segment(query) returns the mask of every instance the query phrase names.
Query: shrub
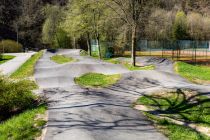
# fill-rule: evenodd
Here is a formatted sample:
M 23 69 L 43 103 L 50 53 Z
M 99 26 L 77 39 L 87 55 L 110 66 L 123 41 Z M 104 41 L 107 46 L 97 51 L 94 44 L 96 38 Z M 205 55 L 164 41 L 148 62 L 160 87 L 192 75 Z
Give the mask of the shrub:
M 23 48 L 24 47 L 20 44 L 12 40 L 4 40 L 0 41 L 0 52 L 10 53 L 14 53 L 21 52 Z
M 30 81 L 26 80 L 17 80 L 15 81 L 3 76 L 0 76 L 0 110 L 1 114 L 0 117 L 0 121 L 12 115 L 13 114 L 27 109 L 33 107 L 34 103 L 35 105 L 36 96 L 34 95 L 33 94 L 31 90 L 34 89 L 34 86 Z
M 115 52 L 115 51 L 114 47 L 108 47 L 107 49 L 106 58 L 110 58 L 114 56 Z

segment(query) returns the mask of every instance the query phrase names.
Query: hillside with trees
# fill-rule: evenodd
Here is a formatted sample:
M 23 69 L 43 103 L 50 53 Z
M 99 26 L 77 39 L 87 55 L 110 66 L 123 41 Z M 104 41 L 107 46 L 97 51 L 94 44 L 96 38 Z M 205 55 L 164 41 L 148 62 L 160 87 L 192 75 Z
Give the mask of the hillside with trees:
M 210 40 L 210 2 L 206 0 L 156 0 L 142 1 L 144 0 L 79 0 L 81 1 L 73 0 L 36 0 L 8 1 L 2 0 L 0 10 L 1 15 L 0 17 L 1 31 L 2 31 L 0 35 L 2 39 L 8 39 L 8 35 L 4 34 L 8 29 L 12 39 L 21 42 L 24 47 L 35 48 L 81 48 L 90 51 L 91 42 L 94 40 L 99 47 L 99 58 L 103 57 L 102 54 L 101 42 L 112 42 L 115 52 L 121 52 L 124 47 L 129 47 L 132 52 L 133 64 L 135 64 L 135 52 L 137 45 L 137 41 L 145 39 L 148 40 Z

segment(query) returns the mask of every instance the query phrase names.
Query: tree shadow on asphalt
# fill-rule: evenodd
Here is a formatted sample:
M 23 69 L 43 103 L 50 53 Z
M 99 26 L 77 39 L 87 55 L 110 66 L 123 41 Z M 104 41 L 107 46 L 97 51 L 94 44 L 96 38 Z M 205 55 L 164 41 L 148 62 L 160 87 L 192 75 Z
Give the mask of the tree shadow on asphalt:
M 83 129 L 89 131 L 108 131 L 121 130 L 129 132 L 134 131 L 137 133 L 143 132 L 152 134 L 153 133 L 157 133 L 156 129 L 153 127 L 153 123 L 147 119 L 144 115 L 140 114 L 139 111 L 131 109 L 130 105 L 136 97 L 143 96 L 147 97 L 153 101 L 152 105 L 158 108 L 154 111 L 148 112 L 152 114 L 160 113 L 156 115 L 164 114 L 164 113 L 168 115 L 172 114 L 180 114 L 180 116 L 174 119 L 184 119 L 188 122 L 185 114 L 193 114 L 188 110 L 196 106 L 201 106 L 206 103 L 210 101 L 209 99 L 200 99 L 199 102 L 195 102 L 197 98 L 205 94 L 197 94 L 190 97 L 186 95 L 180 90 L 177 94 L 178 98 L 171 101 L 163 96 L 163 100 L 169 104 L 169 107 L 163 110 L 161 104 L 156 100 L 159 98 L 154 98 L 145 94 L 142 90 L 154 88 L 161 87 L 161 83 L 155 80 L 147 79 L 139 79 L 131 77 L 127 77 L 125 80 L 121 81 L 114 85 L 103 89 L 84 89 L 81 91 L 75 91 L 70 93 L 63 91 L 62 96 L 65 100 L 71 100 L 75 97 L 82 97 L 76 102 L 68 105 L 62 106 L 53 106 L 49 108 L 49 116 L 50 116 L 47 128 L 53 128 L 52 130 L 53 136 L 73 129 Z M 58 91 L 50 93 L 54 96 L 61 93 L 59 90 Z M 57 103 L 63 103 L 55 98 L 56 99 L 53 100 Z M 62 118 L 57 118 L 56 113 L 61 115 Z M 181 97 L 182 100 L 177 100 Z M 107 120 L 106 115 L 109 116 Z M 202 123 L 206 122 L 204 119 Z M 209 108 L 206 105 L 205 108 Z M 207 114 L 209 112 L 204 112 Z M 91 101 L 94 100 L 94 103 Z M 170 117 L 174 117 L 173 115 Z
M 54 130 L 54 135 L 70 130 L 75 129 L 84 129 L 90 131 L 110 131 L 121 130 L 127 133 L 135 132 L 138 136 L 142 132 L 149 134 L 157 134 L 157 130 L 153 127 L 153 123 L 147 119 L 144 115 L 141 114 L 136 110 L 130 108 L 134 98 L 138 97 L 144 93 L 134 90 L 138 88 L 142 89 L 155 87 L 160 85 L 157 81 L 153 80 L 145 79 L 143 84 L 140 80 L 133 79 L 132 77 L 128 77 L 124 82 L 128 83 L 125 87 L 125 83 L 118 83 L 112 86 L 102 89 L 89 89 L 87 88 L 81 91 L 77 91 L 73 93 L 64 93 L 62 98 L 65 98 L 65 100 L 71 100 L 75 97 L 77 98 L 81 96 L 81 100 L 75 102 L 68 105 L 62 106 L 53 106 L 49 107 L 49 116 L 50 116 L 47 128 L 59 128 Z M 54 113 L 59 113 L 63 118 L 53 117 L 57 114 Z M 56 96 L 55 92 L 51 90 L 50 95 Z M 55 103 L 62 103 L 61 101 L 54 99 Z M 58 95 L 60 91 L 58 89 L 57 93 Z

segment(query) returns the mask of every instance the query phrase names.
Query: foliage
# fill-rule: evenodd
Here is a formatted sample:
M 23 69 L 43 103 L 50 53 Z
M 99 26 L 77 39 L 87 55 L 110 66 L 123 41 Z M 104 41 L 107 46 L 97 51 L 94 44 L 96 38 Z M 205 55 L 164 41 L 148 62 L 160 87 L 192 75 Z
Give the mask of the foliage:
M 210 17 L 204 16 L 203 16 L 199 13 L 192 12 L 188 14 L 187 18 L 188 24 L 188 29 L 189 27 L 188 31 L 192 39 L 206 40 L 206 38 L 209 38 L 210 27 L 208 26 L 210 23 Z
M 86 74 L 85 74 L 80 77 L 75 78 L 75 82 L 80 85 L 85 87 L 92 88 L 101 88 L 109 86 L 116 83 L 120 78 L 121 76 L 119 74 L 113 75 L 107 75 L 96 73 L 88 73 Z
M 65 30 L 59 29 L 58 29 L 55 36 L 56 36 L 55 43 L 56 48 L 72 48 L 72 41 L 70 37 L 68 36 L 67 32 L 63 31 Z
M 46 106 L 40 106 L 24 112 L 16 116 L 14 116 L 10 119 L 4 122 L 0 125 L 0 139 L 3 140 L 11 139 L 12 140 L 22 140 L 24 139 L 31 140 L 37 137 L 41 134 L 41 129 L 46 123 L 46 121 L 44 121 L 40 118 L 41 119 L 36 119 L 37 115 L 41 115 L 45 113 L 46 109 Z
M 14 58 L 15 58 L 15 56 L 9 55 L 4 55 L 0 56 L 0 64 L 2 64 Z
M 206 139 L 204 140 L 210 139 L 209 137 L 203 135 L 187 126 L 183 126 L 175 124 L 168 119 L 171 119 L 181 121 L 185 123 L 193 123 L 197 125 L 203 125 L 210 126 L 210 120 L 209 109 L 210 105 L 208 97 L 202 95 L 202 94 L 191 91 L 176 90 L 178 91 L 173 91 L 169 92 L 163 91 L 159 93 L 155 93 L 149 96 L 145 95 L 138 99 L 137 104 L 145 105 L 146 107 L 151 109 L 153 111 L 147 111 L 144 113 L 160 127 L 157 128 L 160 128 L 169 138 L 171 140 L 184 139 L 182 140 L 188 139 L 193 140 Z M 160 117 L 158 116 L 165 117 L 165 119 Z
M 28 80 L 12 79 L 1 76 L 0 79 L 0 85 L 1 89 L 0 93 L 0 113 L 1 111 L 0 119 L 1 123 L 0 130 L 0 139 L 15 139 L 19 140 L 26 139 L 35 139 L 41 133 L 41 129 L 46 122 L 41 118 L 37 119 L 37 115 L 45 113 L 46 107 L 43 99 L 33 94 L 32 90 L 36 89 L 38 87 L 34 81 Z M 26 79 L 33 75 L 34 70 L 34 66 L 39 58 L 42 56 L 43 52 L 42 50 L 34 55 L 25 63 L 14 73 L 12 74 L 11 78 L 22 78 Z M 44 104 L 41 107 L 40 104 Z
M 0 139 L 15 139 L 19 140 L 26 139 L 33 139 L 41 134 L 41 128 L 45 124 L 42 118 L 36 119 L 37 115 L 44 113 L 46 109 L 45 105 L 40 106 L 40 104 L 44 104 L 43 99 L 33 94 L 32 90 L 36 89 L 38 87 L 34 81 L 28 80 L 12 79 L 1 76 L 0 79 L 0 85 L 1 89 L 0 93 L 0 113 L 1 111 L 0 119 L 1 123 L 0 130 Z M 11 78 L 28 78 L 32 75 L 34 70 L 34 66 L 39 58 L 42 56 L 43 50 L 34 55 L 25 63 L 14 73 L 12 74 Z
M 35 88 L 33 84 L 30 83 L 32 82 L 25 80 L 21 80 L 13 81 L 10 79 L 3 76 L 0 76 L 0 88 L 1 86 L 0 93 L 0 110 L 1 114 L 0 116 L 0 120 L 4 119 L 8 117 L 12 114 L 25 110 L 34 106 L 36 98 L 37 97 L 32 94 L 31 90 Z
M 63 55 L 55 55 L 54 57 L 53 55 L 50 59 L 55 62 L 59 64 L 62 64 L 72 62 L 74 61 L 74 59 L 70 57 L 67 57 Z
M 39 59 L 41 56 L 42 58 L 43 52 L 44 51 L 41 51 L 35 54 L 28 60 L 15 72 L 11 75 L 11 78 L 26 78 L 32 76 L 34 72 L 34 66 Z
M 57 33 L 61 29 L 66 31 L 71 40 L 75 37 L 76 43 L 82 38 L 89 39 L 96 39 L 95 34 L 96 29 L 93 22 L 94 13 L 93 10 L 95 9 L 97 17 L 100 15 L 96 23 L 100 36 L 100 40 L 105 41 L 114 41 L 116 47 L 121 47 L 125 44 L 129 44 L 131 40 L 131 29 L 130 25 L 134 23 L 133 21 L 137 22 L 137 38 L 148 38 L 154 40 L 159 36 L 158 39 L 173 39 L 171 34 L 175 30 L 180 30 L 179 26 L 171 25 L 174 21 L 176 22 L 174 13 L 178 10 L 184 10 L 187 14 L 188 24 L 194 26 L 192 27 L 188 26 L 187 33 L 189 33 L 188 39 L 209 39 L 209 12 L 210 2 L 206 0 L 187 0 L 183 1 L 173 0 L 170 1 L 166 0 L 160 0 L 140 1 L 143 3 L 134 5 L 135 8 L 132 11 L 132 2 L 136 3 L 139 1 L 126 0 L 122 0 L 122 5 L 116 4 L 120 0 L 79 0 L 70 0 L 72 1 L 64 0 L 22 0 L 20 1 L 9 0 L 5 1 L 0 1 L 0 14 L 1 12 L 0 20 L 1 28 L 2 24 L 6 29 L 11 29 L 14 33 L 8 33 L 12 39 L 16 39 L 16 34 L 17 30 L 21 42 L 24 46 L 31 47 L 40 47 L 43 40 L 49 43 L 54 42 L 56 45 L 56 38 L 50 39 L 49 35 L 55 36 L 55 34 L 49 34 L 49 30 L 53 30 Z M 52 15 L 62 21 L 55 25 L 55 28 L 51 28 L 56 20 L 50 20 L 49 12 L 45 12 L 50 6 L 52 10 L 57 8 L 58 13 Z M 5 35 L 6 30 L 3 29 L 0 33 L 1 38 L 8 38 Z M 43 36 L 41 35 L 44 30 Z M 65 16 L 63 18 L 63 12 Z M 136 17 L 133 20 L 132 17 Z M 178 29 L 173 29 L 172 27 L 176 28 Z M 82 44 L 84 47 L 86 44 Z M 140 14 L 138 14 L 140 10 Z
M 57 36 L 56 34 L 59 26 L 59 22 L 61 18 L 62 12 L 60 12 L 60 8 L 57 6 L 47 6 L 45 9 L 45 11 L 47 15 L 47 19 L 45 21 L 43 25 L 42 34 L 42 39 L 43 43 L 51 45 L 51 47 L 56 47 Z
M 163 9 L 157 8 L 155 9 L 154 9 L 150 16 L 149 18 L 148 16 L 148 25 L 145 27 L 146 37 L 151 40 L 162 40 L 171 39 L 172 35 L 172 31 L 171 31 L 173 24 L 173 13 L 170 11 L 165 10 Z
M 173 26 L 173 38 L 176 40 L 182 40 L 187 38 L 187 18 L 184 12 L 182 11 L 178 11 L 180 12 L 177 12 L 174 25 Z
M 175 68 L 177 72 L 178 73 L 182 76 L 193 82 L 199 83 L 202 84 L 206 83 L 210 83 L 210 68 L 206 66 L 197 66 L 189 64 L 182 62 L 178 62 L 175 64 Z
M 23 50 L 23 46 L 15 41 L 11 40 L 4 40 L 0 41 L 0 52 L 9 53 L 13 53 L 22 52 Z

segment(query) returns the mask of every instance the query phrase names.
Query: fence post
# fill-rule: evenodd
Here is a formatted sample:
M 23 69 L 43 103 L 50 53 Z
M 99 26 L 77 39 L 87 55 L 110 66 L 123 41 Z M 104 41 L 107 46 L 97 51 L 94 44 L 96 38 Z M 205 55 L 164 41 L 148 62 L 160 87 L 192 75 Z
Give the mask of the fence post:
M 195 61 L 194 59 L 196 65 L 197 63 L 197 49 L 198 41 L 196 41 L 195 46 L 195 52 L 194 50 L 195 54 Z

